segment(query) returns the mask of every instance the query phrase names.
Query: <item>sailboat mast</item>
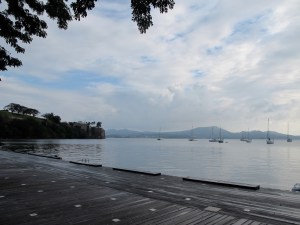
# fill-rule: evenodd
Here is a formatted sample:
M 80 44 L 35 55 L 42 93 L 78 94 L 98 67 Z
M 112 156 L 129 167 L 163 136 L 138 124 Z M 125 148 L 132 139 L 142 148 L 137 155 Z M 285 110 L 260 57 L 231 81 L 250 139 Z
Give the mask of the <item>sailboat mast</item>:
M 289 139 L 289 124 L 288 122 L 287 135 L 287 139 Z
M 247 138 L 249 141 L 249 127 L 248 130 Z
M 269 139 L 269 117 L 268 119 L 268 126 L 267 135 L 267 139 Z

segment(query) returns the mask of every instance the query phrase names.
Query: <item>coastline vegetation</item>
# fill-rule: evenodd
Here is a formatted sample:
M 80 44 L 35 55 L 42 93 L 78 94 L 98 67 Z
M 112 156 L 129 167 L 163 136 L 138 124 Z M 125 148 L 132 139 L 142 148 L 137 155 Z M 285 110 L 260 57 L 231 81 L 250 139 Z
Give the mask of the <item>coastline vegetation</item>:
M 49 139 L 54 138 L 71 139 L 80 138 L 78 139 L 89 138 L 105 138 L 105 133 L 103 128 L 101 128 L 101 122 L 82 123 L 72 122 L 61 122 L 60 116 L 50 113 L 43 114 L 42 117 L 35 117 L 39 114 L 39 110 L 28 108 L 15 103 L 11 103 L 3 108 L 5 109 L 0 111 L 0 139 Z

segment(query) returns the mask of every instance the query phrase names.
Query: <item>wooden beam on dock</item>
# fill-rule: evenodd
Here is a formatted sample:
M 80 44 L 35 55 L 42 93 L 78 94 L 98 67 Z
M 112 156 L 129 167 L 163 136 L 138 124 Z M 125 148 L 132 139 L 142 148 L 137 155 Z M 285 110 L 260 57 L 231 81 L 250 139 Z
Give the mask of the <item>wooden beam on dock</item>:
M 157 176 L 161 175 L 161 173 L 159 172 L 143 171 L 137 170 L 128 169 L 120 168 L 113 168 L 113 170 L 128 172 L 142 174 L 146 175 Z
M 188 181 L 204 183 L 209 184 L 219 185 L 231 187 L 247 189 L 257 190 L 260 189 L 260 185 L 256 185 L 241 183 L 226 181 L 217 180 L 209 179 L 194 178 L 190 177 L 186 177 L 181 179 L 185 180 L 183 181 Z
M 69 161 L 69 163 L 71 163 L 75 164 L 88 166 L 95 167 L 102 167 L 102 165 L 100 164 L 94 164 L 86 163 L 75 161 Z
M 62 158 L 58 156 L 43 155 L 41 154 L 31 153 L 27 153 L 27 154 L 41 157 L 48 158 L 57 159 L 61 160 Z

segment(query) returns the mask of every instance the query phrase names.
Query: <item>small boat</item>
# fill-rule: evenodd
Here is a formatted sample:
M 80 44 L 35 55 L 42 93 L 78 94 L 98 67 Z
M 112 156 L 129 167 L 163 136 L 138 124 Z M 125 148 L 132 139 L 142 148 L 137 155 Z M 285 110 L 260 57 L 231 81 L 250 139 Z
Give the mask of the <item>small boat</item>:
M 247 139 L 245 139 L 246 144 L 247 143 L 251 143 L 252 141 L 252 139 L 250 139 L 249 134 L 249 127 L 248 130 Z
M 194 128 L 192 126 L 191 134 L 191 138 L 190 136 L 189 141 L 195 141 L 194 136 L 193 138 L 193 134 Z
M 288 123 L 287 136 L 287 142 L 292 142 L 292 140 L 289 135 L 289 125 Z
M 271 140 L 269 137 L 266 141 L 267 144 L 274 144 L 274 140 Z
M 244 131 L 242 131 L 242 136 L 240 140 L 241 141 L 246 141 L 247 140 L 244 136 Z
M 160 128 L 159 133 L 157 140 L 161 140 L 161 130 Z
M 269 144 L 274 144 L 274 140 L 271 140 L 269 134 L 269 117 L 268 119 L 268 127 L 267 136 L 266 143 Z
M 292 191 L 300 191 L 300 183 L 296 183 L 292 189 Z
M 221 129 L 221 127 L 219 131 L 219 136 L 218 143 L 224 143 L 224 139 L 222 138 Z
M 213 126 L 212 129 L 211 139 L 209 139 L 209 142 L 217 142 L 219 141 L 215 138 L 214 137 Z

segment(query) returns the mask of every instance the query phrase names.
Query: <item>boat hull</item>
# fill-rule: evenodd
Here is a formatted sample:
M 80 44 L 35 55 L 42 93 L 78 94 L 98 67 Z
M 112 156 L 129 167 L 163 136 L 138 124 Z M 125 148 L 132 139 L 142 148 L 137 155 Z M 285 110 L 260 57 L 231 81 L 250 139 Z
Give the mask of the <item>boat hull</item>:
M 292 189 L 292 191 L 300 191 L 300 183 L 296 183 Z

